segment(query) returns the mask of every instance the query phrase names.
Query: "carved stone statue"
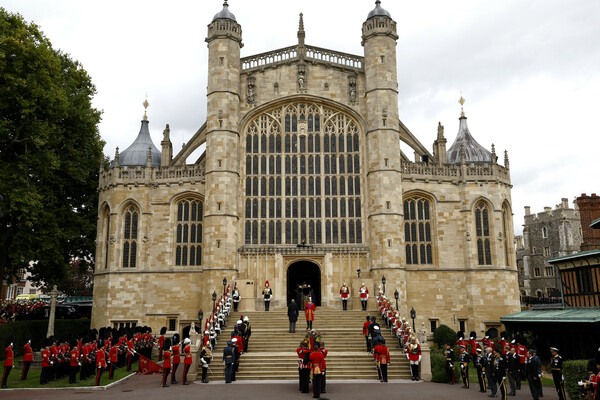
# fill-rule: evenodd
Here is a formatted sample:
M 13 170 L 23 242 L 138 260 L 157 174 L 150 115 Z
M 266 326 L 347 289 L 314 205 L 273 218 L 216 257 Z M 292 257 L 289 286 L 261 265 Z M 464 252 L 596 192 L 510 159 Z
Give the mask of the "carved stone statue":
M 298 85 L 299 89 L 305 89 L 305 80 L 304 71 L 299 71 L 298 74 Z
M 356 82 L 350 82 L 349 85 L 349 101 L 352 102 L 356 102 L 357 93 L 356 92 Z
M 254 103 L 255 100 L 254 83 L 248 83 L 247 94 L 247 102 L 250 103 Z

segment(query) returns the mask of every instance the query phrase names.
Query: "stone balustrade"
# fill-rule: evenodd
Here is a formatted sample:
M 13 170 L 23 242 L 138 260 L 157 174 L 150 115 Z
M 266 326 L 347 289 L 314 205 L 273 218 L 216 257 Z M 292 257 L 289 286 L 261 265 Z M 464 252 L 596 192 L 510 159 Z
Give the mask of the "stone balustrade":
M 463 165 L 459 164 L 454 165 L 450 164 L 440 165 L 433 163 L 420 163 L 403 163 L 401 170 L 403 180 L 448 181 L 497 181 L 509 185 L 511 184 L 509 169 L 497 164 L 487 163 L 472 163 Z
M 177 184 L 185 182 L 196 183 L 194 182 L 204 183 L 205 168 L 204 163 L 198 164 L 178 166 L 173 166 L 165 168 L 159 167 L 129 166 L 119 166 L 104 170 L 100 172 L 99 186 L 99 190 L 103 190 L 109 187 L 119 185 L 147 185 L 170 184 Z

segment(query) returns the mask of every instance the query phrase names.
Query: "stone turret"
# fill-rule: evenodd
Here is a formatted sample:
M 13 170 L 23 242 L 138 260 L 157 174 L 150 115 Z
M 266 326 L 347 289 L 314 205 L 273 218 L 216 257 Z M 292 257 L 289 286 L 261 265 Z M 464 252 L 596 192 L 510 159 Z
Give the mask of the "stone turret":
M 476 141 L 471 134 L 467 125 L 467 118 L 462 107 L 465 101 L 462 95 L 459 101 L 461 105 L 461 115 L 459 119 L 459 130 L 456 139 L 450 148 L 447 153 L 447 162 L 453 164 L 461 164 L 461 146 L 463 149 L 466 163 L 479 162 L 494 162 L 493 157 L 491 152 L 487 150 Z
M 141 124 L 140 130 L 137 137 L 129 147 L 116 156 L 112 166 L 146 166 L 148 163 L 149 147 L 151 152 L 151 161 L 149 166 L 161 166 L 161 153 L 152 141 L 149 130 L 149 122 L 147 116 L 147 112 L 145 111 Z M 144 104 L 146 110 L 149 104 L 148 105 L 147 99 Z
M 390 283 L 394 282 L 400 290 L 403 299 L 406 292 L 403 286 L 404 273 L 398 269 L 402 266 L 403 229 L 399 229 L 403 225 L 402 184 L 400 164 L 397 68 L 396 63 L 396 23 L 387 11 L 382 8 L 379 0 L 374 8 L 369 14 L 362 28 L 362 43 L 364 47 L 365 93 L 367 157 L 368 203 L 367 212 L 370 235 L 372 268 L 379 280 L 385 274 Z
M 226 0 L 222 10 L 216 14 L 209 25 L 206 40 L 209 49 L 208 62 L 207 124 L 206 139 L 206 183 L 204 227 L 204 249 L 205 255 L 204 270 L 219 270 L 219 275 L 203 275 L 208 281 L 222 279 L 222 274 L 235 269 L 238 244 L 238 224 L 239 218 L 237 204 L 239 183 L 239 164 L 237 155 L 239 146 L 238 119 L 240 104 L 240 49 L 242 45 L 242 30 L 235 17 L 229 10 Z
M 165 130 L 163 132 L 163 139 L 161 142 L 162 151 L 161 166 L 164 168 L 169 166 L 172 159 L 173 148 L 172 147 L 172 143 L 170 139 L 170 129 L 169 124 L 166 124 Z
M 447 158 L 446 145 L 447 141 L 444 135 L 444 127 L 439 121 L 438 126 L 438 131 L 437 138 L 434 143 L 433 147 L 434 155 L 439 165 L 447 164 Z

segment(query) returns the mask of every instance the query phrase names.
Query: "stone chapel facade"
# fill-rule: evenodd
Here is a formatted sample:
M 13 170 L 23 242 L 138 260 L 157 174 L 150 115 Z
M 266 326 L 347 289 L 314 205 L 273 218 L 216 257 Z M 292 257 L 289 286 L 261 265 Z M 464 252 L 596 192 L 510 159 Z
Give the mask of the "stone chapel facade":
M 378 1 L 362 26 L 363 57 L 307 45 L 301 14 L 297 45 L 242 58 L 242 29 L 226 3 L 208 26 L 207 42 L 209 50 L 207 120 L 177 155 L 173 153 L 167 124 L 160 150 L 150 140 L 148 119 L 145 115 L 138 138 L 126 151 L 116 153 L 110 168 L 101 170 L 97 248 L 92 323 L 93 327 L 133 324 L 178 330 L 196 320 L 198 311 L 212 308 L 211 293 L 223 291 L 223 278 L 237 283 L 243 297 L 241 310 L 260 310 L 263 285 L 268 279 L 274 292 L 271 309 L 284 308 L 300 282 L 312 284 L 319 305 L 338 307 L 340 285 L 348 283 L 358 310 L 358 288 L 364 281 L 373 297 L 382 283 L 389 298 L 398 290 L 400 315 L 406 316 L 413 306 L 417 313 L 416 323 L 482 332 L 499 324 L 499 316 L 519 311 L 519 296 L 513 232 L 510 173 L 507 153 L 501 166 L 495 153 L 481 147 L 469 133 L 464 112 L 459 119 L 459 132 L 453 145 L 447 151 L 443 125 L 439 124 L 432 154 L 404 125 L 399 116 L 396 59 L 396 23 Z M 198 160 L 186 160 L 203 143 L 207 149 Z

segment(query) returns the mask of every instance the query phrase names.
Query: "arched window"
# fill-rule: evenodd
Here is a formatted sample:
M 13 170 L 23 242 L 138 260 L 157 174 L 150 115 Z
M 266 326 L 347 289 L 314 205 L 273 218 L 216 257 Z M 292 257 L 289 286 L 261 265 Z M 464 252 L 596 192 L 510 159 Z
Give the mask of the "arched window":
M 359 126 L 351 116 L 324 106 L 308 103 L 292 103 L 275 107 L 253 118 L 245 129 L 247 151 L 253 159 L 247 161 L 246 174 L 251 176 L 251 180 L 246 179 L 244 236 L 246 244 L 297 244 L 304 240 L 310 244 L 341 243 L 362 243 L 360 183 L 361 168 L 359 155 L 360 149 Z M 268 135 L 268 145 L 264 146 L 253 138 L 258 135 Z M 269 174 L 259 181 L 254 177 L 259 174 Z M 255 205 L 261 204 L 261 213 L 254 212 Z M 300 128 L 307 123 L 307 131 Z M 268 162 L 263 162 L 264 156 L 268 156 Z M 277 155 L 273 159 L 273 149 Z
M 406 264 L 433 264 L 432 236 L 431 205 L 430 200 L 420 197 L 416 197 L 405 200 L 403 204 L 404 210 L 404 223 L 406 254 Z
M 136 266 L 137 255 L 138 233 L 139 212 L 133 205 L 126 208 L 124 215 L 123 244 L 123 251 L 122 268 L 135 268 Z
M 502 222 L 503 236 L 503 240 L 505 259 L 505 266 L 511 266 L 510 247 L 509 237 L 510 227 L 511 227 L 509 217 L 511 214 L 507 206 L 505 205 L 502 211 Z
M 482 201 L 477 203 L 475 211 L 476 237 L 478 260 L 479 265 L 492 265 L 491 254 L 491 239 L 489 225 L 489 211 L 487 205 Z
M 111 229 L 110 222 L 111 224 L 110 215 L 110 211 L 108 207 L 104 207 L 102 214 L 102 234 L 101 238 L 103 239 L 102 246 L 102 255 L 104 258 L 103 262 L 104 266 L 104 269 L 108 269 L 109 262 L 110 230 Z
M 177 221 L 175 239 L 175 266 L 198 266 L 202 265 L 203 221 L 203 202 L 198 199 L 184 199 L 177 202 L 176 207 L 176 219 Z M 247 216 L 250 211 L 250 206 L 247 202 Z

